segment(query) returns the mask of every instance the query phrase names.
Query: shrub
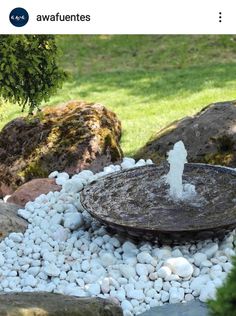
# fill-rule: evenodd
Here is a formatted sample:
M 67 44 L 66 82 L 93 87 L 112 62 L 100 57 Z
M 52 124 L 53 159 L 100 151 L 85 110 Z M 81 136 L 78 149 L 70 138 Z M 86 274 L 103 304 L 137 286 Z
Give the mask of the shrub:
M 32 113 L 35 108 L 39 108 L 40 103 L 43 101 L 47 101 L 60 85 L 67 75 L 58 67 L 57 58 L 58 50 L 55 41 L 55 37 L 51 35 L 0 35 L 0 94 L 4 100 L 19 104 L 24 111 L 26 104 L 29 108 L 29 113 Z
M 236 314 L 236 256 L 233 261 L 234 265 L 222 287 L 218 288 L 216 296 L 216 300 L 211 300 L 208 302 L 209 310 L 209 314 L 212 316 L 235 316 Z

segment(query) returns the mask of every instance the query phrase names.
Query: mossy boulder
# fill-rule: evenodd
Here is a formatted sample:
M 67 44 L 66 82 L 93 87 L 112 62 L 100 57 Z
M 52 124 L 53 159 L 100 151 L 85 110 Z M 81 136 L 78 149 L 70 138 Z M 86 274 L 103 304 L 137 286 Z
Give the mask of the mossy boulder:
M 71 174 L 78 172 L 84 169 L 90 169 L 94 171 L 98 171 L 106 165 L 120 161 L 122 157 L 122 151 L 119 144 L 121 133 L 121 124 L 115 114 L 107 109 L 101 104 L 88 103 L 76 101 L 71 101 L 66 104 L 58 107 L 50 108 L 46 108 L 36 116 L 30 117 L 20 117 L 11 121 L 4 127 L 0 133 L 0 196 L 6 192 L 8 194 L 12 192 L 25 182 L 35 178 L 42 178 L 47 177 L 49 173 L 55 170 L 61 171 L 65 171 Z
M 188 162 L 197 162 L 236 167 L 236 101 L 222 102 L 209 105 L 192 117 L 187 117 L 181 120 L 173 122 L 168 126 L 158 132 L 135 156 L 135 158 L 151 158 L 154 162 L 158 163 L 165 159 L 166 159 L 166 153 L 172 148 L 174 143 L 180 140 L 184 142 L 188 152 Z
M 17 205 L 12 203 L 6 203 L 1 200 L 0 201 L 0 241 L 7 237 L 10 233 L 14 232 L 19 233 L 24 233 L 27 228 L 28 224 L 28 222 L 22 218 L 17 214 L 17 210 L 21 207 Z
M 99 298 L 81 298 L 65 295 L 42 292 L 27 292 L 23 293 L 8 293 L 0 295 L 0 316 L 122 316 L 123 314 L 121 308 L 110 300 Z

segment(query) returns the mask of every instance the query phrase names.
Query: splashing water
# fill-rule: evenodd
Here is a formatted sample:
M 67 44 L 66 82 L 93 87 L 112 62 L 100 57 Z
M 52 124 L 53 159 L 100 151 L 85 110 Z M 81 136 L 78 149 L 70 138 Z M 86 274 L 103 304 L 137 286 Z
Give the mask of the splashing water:
M 196 195 L 195 186 L 191 184 L 188 183 L 183 185 L 182 179 L 184 168 L 184 164 L 187 163 L 187 152 L 185 148 L 184 144 L 182 141 L 178 141 L 180 142 L 175 143 L 173 149 L 168 152 L 168 159 L 167 159 L 170 165 L 170 168 L 166 178 L 166 182 L 170 185 L 169 195 L 175 200 L 179 200 L 188 199 Z

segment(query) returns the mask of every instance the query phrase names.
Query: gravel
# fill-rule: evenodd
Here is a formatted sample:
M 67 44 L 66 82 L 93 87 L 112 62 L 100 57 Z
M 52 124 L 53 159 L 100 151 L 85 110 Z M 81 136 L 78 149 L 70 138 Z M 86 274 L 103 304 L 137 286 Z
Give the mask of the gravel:
M 203 302 L 215 297 L 216 289 L 222 284 L 232 267 L 231 258 L 235 253 L 235 230 L 222 241 L 216 239 L 193 243 L 188 243 L 173 247 L 167 246 L 160 247 L 156 244 L 144 241 L 137 244 L 114 235 L 109 235 L 105 229 L 84 210 L 80 202 L 80 191 L 86 184 L 107 174 L 120 170 L 152 163 L 150 159 L 146 161 L 142 159 L 135 163 L 134 159 L 125 157 L 120 166 L 108 166 L 100 173 L 94 174 L 90 171 L 86 170 L 69 178 L 68 173 L 55 171 L 48 176 L 56 179 L 56 183 L 61 184 L 63 189 L 59 192 L 50 192 L 37 197 L 34 202 L 28 202 L 24 208 L 18 211 L 19 215 L 28 220 L 29 224 L 25 233 L 12 233 L 0 243 L 0 291 L 5 292 L 20 291 L 18 292 L 43 291 L 79 296 L 96 296 L 104 298 L 111 298 L 121 305 L 125 316 L 137 315 L 153 307 L 169 303 L 187 302 L 198 299 Z

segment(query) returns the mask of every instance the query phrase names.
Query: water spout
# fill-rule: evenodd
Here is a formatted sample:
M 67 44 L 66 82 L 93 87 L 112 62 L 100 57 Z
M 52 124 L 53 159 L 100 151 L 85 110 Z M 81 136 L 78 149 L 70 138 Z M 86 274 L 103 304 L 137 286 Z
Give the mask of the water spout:
M 187 152 L 185 148 L 184 144 L 182 141 L 178 141 L 180 142 L 175 143 L 173 149 L 168 152 L 168 159 L 167 159 L 170 165 L 170 167 L 166 180 L 167 182 L 170 186 L 170 190 L 169 192 L 171 197 L 176 200 L 178 199 L 182 199 L 183 197 L 183 192 L 184 188 L 183 187 L 182 178 L 184 167 L 184 165 L 187 161 Z
M 167 159 L 170 165 L 170 169 L 166 177 L 166 181 L 170 186 L 169 194 L 172 199 L 177 200 L 190 200 L 194 199 L 197 195 L 197 193 L 193 184 L 187 183 L 183 184 L 182 177 L 183 177 L 184 165 L 187 161 L 187 152 L 185 148 L 184 144 L 182 141 L 178 141 L 180 142 L 175 143 L 173 149 L 168 152 L 168 159 Z

